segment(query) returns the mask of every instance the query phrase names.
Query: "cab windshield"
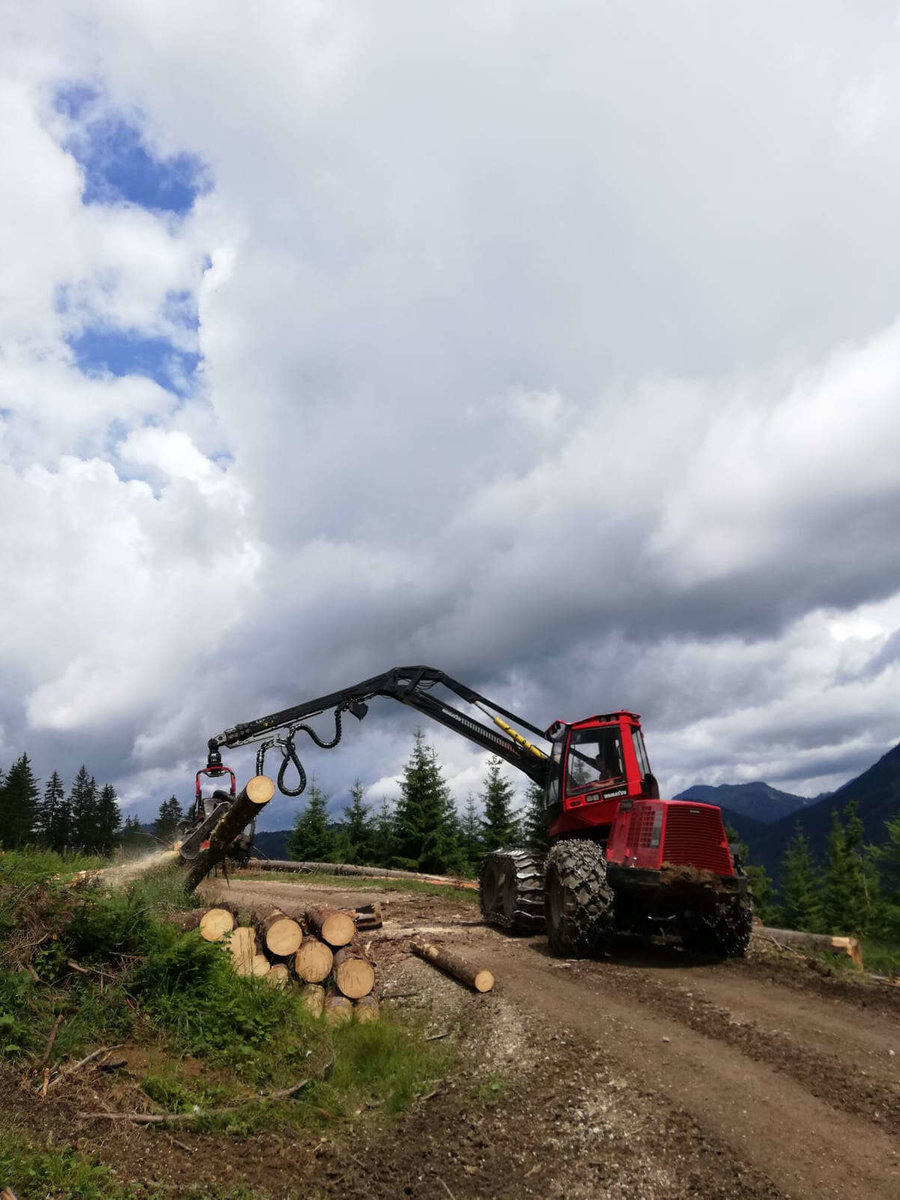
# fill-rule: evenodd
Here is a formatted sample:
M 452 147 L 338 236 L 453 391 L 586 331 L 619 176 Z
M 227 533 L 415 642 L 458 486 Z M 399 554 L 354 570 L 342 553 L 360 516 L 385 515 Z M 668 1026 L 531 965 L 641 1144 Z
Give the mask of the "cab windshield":
M 619 727 L 607 727 L 571 731 L 567 764 L 567 792 L 571 794 L 586 791 L 624 778 L 624 771 Z

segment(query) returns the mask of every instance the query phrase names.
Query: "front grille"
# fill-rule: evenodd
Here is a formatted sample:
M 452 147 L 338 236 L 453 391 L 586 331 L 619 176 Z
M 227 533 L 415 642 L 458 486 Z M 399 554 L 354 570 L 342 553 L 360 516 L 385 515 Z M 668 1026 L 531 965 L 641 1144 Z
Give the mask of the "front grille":
M 633 808 L 630 818 L 628 830 L 628 847 L 633 851 L 639 848 L 649 848 L 651 843 L 654 810 L 647 806 L 638 804 Z
M 673 804 L 668 807 L 664 839 L 663 861 L 679 865 L 688 864 L 722 875 L 732 875 L 732 869 L 727 845 L 723 844 L 724 836 L 720 812 L 715 808 L 695 807 L 688 804 Z

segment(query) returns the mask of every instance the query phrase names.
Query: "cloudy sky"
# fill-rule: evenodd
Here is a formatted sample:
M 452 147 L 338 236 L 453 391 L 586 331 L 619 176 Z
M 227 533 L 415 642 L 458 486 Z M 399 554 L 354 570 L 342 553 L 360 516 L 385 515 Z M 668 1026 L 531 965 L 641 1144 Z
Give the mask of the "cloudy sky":
M 40 774 L 88 769 L 116 783 L 128 811 L 148 817 L 171 792 L 187 800 L 208 737 L 225 727 L 405 663 L 435 664 L 541 725 L 621 705 L 643 714 L 652 763 L 664 789 L 761 778 L 804 795 L 835 787 L 900 739 L 900 9 L 874 0 L 490 2 L 222 0 L 33 0 L 0 13 L 0 767 L 26 749 Z M 417 718 L 383 700 L 335 752 L 305 756 L 337 806 L 354 778 L 387 795 L 408 753 Z M 480 785 L 482 758 L 437 727 L 430 731 L 459 800 Z M 268 825 L 286 825 L 298 802 L 279 801 Z

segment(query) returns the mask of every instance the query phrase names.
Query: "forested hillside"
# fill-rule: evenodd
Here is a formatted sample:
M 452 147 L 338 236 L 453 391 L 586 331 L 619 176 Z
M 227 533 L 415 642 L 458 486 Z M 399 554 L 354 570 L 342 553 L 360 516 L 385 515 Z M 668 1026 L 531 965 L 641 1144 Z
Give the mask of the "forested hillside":
M 752 861 L 764 866 L 774 877 L 778 878 L 782 858 L 797 828 L 801 830 L 814 857 L 821 858 L 826 854 L 834 813 L 841 814 L 852 802 L 861 823 L 864 842 L 876 845 L 884 843 L 886 836 L 885 823 L 900 815 L 900 745 L 897 745 L 866 771 L 837 790 L 809 807 L 795 812 L 770 825 L 762 825 L 739 818 L 733 822 L 748 846 Z

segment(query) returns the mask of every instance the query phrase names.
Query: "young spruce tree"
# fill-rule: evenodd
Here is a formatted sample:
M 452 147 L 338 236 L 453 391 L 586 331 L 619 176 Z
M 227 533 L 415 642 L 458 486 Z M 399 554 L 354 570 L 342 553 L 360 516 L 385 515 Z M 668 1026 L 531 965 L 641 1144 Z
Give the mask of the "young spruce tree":
M 512 783 L 501 774 L 502 760 L 495 755 L 489 759 L 483 790 L 481 794 L 484 811 L 482 826 L 482 835 L 484 847 L 487 852 L 515 846 L 519 839 L 519 826 L 513 811 L 514 791 Z
M 6 849 L 15 849 L 23 846 L 33 839 L 36 833 L 39 799 L 39 790 L 27 754 L 23 753 L 19 759 L 9 768 L 5 780 L 0 788 L 0 843 Z
M 184 814 L 181 804 L 174 795 L 162 802 L 153 825 L 153 834 L 158 840 L 167 844 L 175 840 L 180 830 L 181 825 L 184 819 Z
M 851 802 L 844 811 L 846 826 L 835 809 L 832 813 L 832 827 L 829 835 L 827 867 L 825 877 L 823 904 L 827 931 L 862 935 L 868 930 L 874 907 L 871 893 L 874 883 L 864 855 L 862 823 L 857 815 L 855 803 Z
M 330 861 L 334 846 L 334 836 L 328 825 L 327 803 L 325 795 L 314 780 L 310 782 L 308 802 L 305 809 L 297 818 L 288 842 L 288 852 L 291 858 L 296 861 L 323 862 Z
M 395 825 L 395 814 L 389 801 L 385 796 L 371 822 L 370 841 L 367 864 L 388 867 L 394 865 L 396 852 Z
M 900 944 L 900 814 L 893 819 L 885 822 L 886 839 L 881 846 L 871 849 L 872 856 L 879 876 L 881 901 L 879 907 L 878 931 L 880 935 Z
M 121 816 L 116 792 L 112 784 L 106 784 L 101 790 L 97 801 L 95 842 L 92 849 L 96 853 L 103 855 L 109 855 L 114 847 L 121 824 Z
M 395 819 L 395 831 L 397 854 L 403 865 L 411 869 L 440 874 L 464 868 L 458 842 L 458 824 L 454 807 L 433 749 L 425 744 L 424 735 L 418 730 L 412 753 L 405 767 Z
M 470 875 L 474 875 L 478 873 L 485 851 L 482 835 L 482 825 L 477 808 L 475 798 L 469 793 L 460 823 L 460 849 Z
M 366 864 L 371 851 L 372 830 L 367 807 L 363 802 L 364 790 L 361 781 L 357 778 L 350 790 L 351 803 L 344 809 L 344 827 L 343 832 L 347 845 L 346 858 L 343 860 L 353 864 Z
M 807 840 L 799 823 L 782 859 L 782 900 L 779 919 L 789 928 L 811 932 L 819 932 L 823 928 L 820 883 Z
M 93 853 L 100 835 L 98 816 L 99 791 L 95 779 L 88 775 L 86 768 L 83 764 L 75 777 L 68 799 L 68 803 L 71 816 L 70 846 L 78 848 L 87 853 Z
M 544 802 L 544 791 L 541 785 L 535 782 L 530 782 L 527 790 L 526 797 L 527 804 L 522 824 L 522 835 L 524 844 L 531 850 L 541 853 L 546 853 L 550 844 L 548 829 L 547 811 Z
M 732 824 L 726 822 L 725 831 L 729 843 L 735 846 L 747 878 L 752 899 L 753 911 L 763 924 L 771 924 L 775 911 L 773 907 L 773 899 L 775 891 L 772 881 L 764 867 L 749 863 L 749 850 Z
M 55 770 L 46 782 L 40 808 L 39 820 L 41 837 L 45 845 L 54 851 L 61 852 L 69 845 L 71 834 L 71 814 L 63 783 Z

